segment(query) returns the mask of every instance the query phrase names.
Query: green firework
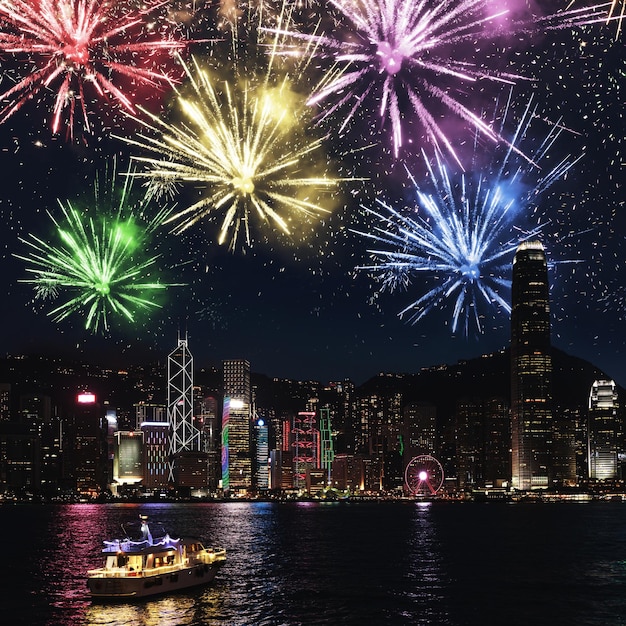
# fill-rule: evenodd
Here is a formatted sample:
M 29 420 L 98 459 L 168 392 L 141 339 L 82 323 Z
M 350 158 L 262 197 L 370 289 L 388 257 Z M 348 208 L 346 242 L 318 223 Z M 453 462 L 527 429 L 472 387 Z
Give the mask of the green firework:
M 150 240 L 152 234 L 167 216 L 167 211 L 162 211 L 152 220 L 144 222 L 142 216 L 146 207 L 141 205 L 137 211 L 128 206 L 129 190 L 128 182 L 122 186 L 120 204 L 111 211 L 111 206 L 102 206 L 97 181 L 93 217 L 69 203 L 60 201 L 61 219 L 57 219 L 49 212 L 57 233 L 54 242 L 47 242 L 31 234 L 28 239 L 19 239 L 30 248 L 27 256 L 14 255 L 28 264 L 26 271 L 33 277 L 19 281 L 34 285 L 37 298 L 63 298 L 64 302 L 50 311 L 48 315 L 58 322 L 74 314 L 83 314 L 85 328 L 95 333 L 108 331 L 110 322 L 115 316 L 135 323 L 139 312 L 149 312 L 161 306 L 155 301 L 156 295 L 172 285 L 155 280 L 145 280 L 157 272 L 156 262 L 160 255 L 147 256 L 145 250 L 151 249 Z M 113 184 L 110 196 L 117 190 Z

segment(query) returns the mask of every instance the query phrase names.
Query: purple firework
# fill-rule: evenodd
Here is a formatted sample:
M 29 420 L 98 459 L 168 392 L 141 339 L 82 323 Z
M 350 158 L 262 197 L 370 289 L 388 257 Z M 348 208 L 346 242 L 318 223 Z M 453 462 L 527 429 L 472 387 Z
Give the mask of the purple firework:
M 432 142 L 448 151 L 461 166 L 460 160 L 439 120 L 442 107 L 494 142 L 505 141 L 496 131 L 462 101 L 468 85 L 483 80 L 510 85 L 525 77 L 517 74 L 501 71 L 478 61 L 475 57 L 476 46 L 494 39 L 497 34 L 503 34 L 502 21 L 507 13 L 506 9 L 489 10 L 489 3 L 481 0 L 327 0 L 339 13 L 338 26 L 332 35 L 280 31 L 315 49 L 314 55 L 331 62 L 309 99 L 309 105 L 325 105 L 320 114 L 322 120 L 341 113 L 343 117 L 340 127 L 341 133 L 360 110 L 374 100 L 383 124 L 390 124 L 394 156 L 398 156 L 404 141 L 404 121 L 415 116 Z M 600 6 L 583 10 L 566 11 L 510 27 L 517 31 L 563 28 L 605 20 L 606 14 L 600 14 Z

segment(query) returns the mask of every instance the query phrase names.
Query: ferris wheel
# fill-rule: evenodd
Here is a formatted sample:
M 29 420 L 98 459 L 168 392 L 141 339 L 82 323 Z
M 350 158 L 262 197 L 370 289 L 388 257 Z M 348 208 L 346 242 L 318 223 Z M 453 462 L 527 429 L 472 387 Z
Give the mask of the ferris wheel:
M 442 485 L 444 478 L 444 474 L 443 469 L 439 461 L 434 457 L 430 455 L 421 455 L 411 459 L 406 468 L 405 473 L 405 483 L 410 493 L 414 495 L 435 495 Z

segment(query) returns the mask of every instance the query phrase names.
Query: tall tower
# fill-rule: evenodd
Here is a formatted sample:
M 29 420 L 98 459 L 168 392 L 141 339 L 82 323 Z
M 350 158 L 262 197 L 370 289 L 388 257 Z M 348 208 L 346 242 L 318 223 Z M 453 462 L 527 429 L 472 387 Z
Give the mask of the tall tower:
M 589 398 L 588 447 L 588 477 L 597 480 L 614 479 L 618 477 L 618 430 L 617 407 L 617 394 L 615 381 L 609 380 L 596 380 L 592 386 Z
M 169 354 L 167 370 L 168 378 L 167 403 L 167 412 L 170 429 L 169 454 L 170 459 L 168 480 L 174 485 L 175 481 L 175 470 L 176 462 L 181 453 L 186 451 L 197 452 L 201 450 L 201 433 L 193 424 L 193 358 L 188 349 L 187 340 L 178 338 L 178 347 Z
M 301 489 L 306 487 L 307 472 L 318 466 L 318 462 L 316 445 L 317 433 L 314 427 L 315 417 L 315 412 L 305 411 L 300 411 L 294 418 L 294 425 L 292 431 L 294 435 L 293 447 L 294 451 L 294 488 Z
M 256 448 L 254 473 L 255 477 L 255 483 L 256 489 L 263 492 L 269 488 L 269 429 L 264 419 L 255 417 L 255 423 L 254 427 Z
M 542 244 L 536 240 L 520 244 L 516 252 L 513 263 L 511 326 L 511 404 L 512 456 L 512 487 L 521 490 L 547 488 L 550 484 L 552 460 L 552 425 L 551 392 L 552 367 L 550 329 L 549 290 L 546 256 Z
M 331 480 L 332 466 L 335 455 L 334 450 L 333 434 L 331 428 L 330 408 L 326 406 L 320 409 L 320 441 L 321 445 L 320 462 L 321 468 L 325 469 L 327 474 L 327 484 L 331 486 Z
M 227 455 L 229 486 L 231 490 L 248 490 L 252 488 L 252 455 L 251 444 L 252 412 L 251 408 L 252 400 L 250 378 L 250 363 L 246 360 L 234 359 L 223 361 L 224 383 L 224 396 L 230 398 L 228 417 L 227 441 L 222 443 L 227 445 Z

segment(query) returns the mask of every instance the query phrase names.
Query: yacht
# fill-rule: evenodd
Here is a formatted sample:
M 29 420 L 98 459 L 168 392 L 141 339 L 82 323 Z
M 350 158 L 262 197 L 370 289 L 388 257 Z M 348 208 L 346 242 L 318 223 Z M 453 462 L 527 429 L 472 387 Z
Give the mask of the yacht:
M 141 516 L 139 523 L 122 525 L 123 534 L 122 538 L 104 541 L 104 566 L 88 571 L 87 585 L 91 598 L 104 600 L 138 598 L 167 593 L 210 583 L 226 561 L 226 551 L 222 548 L 207 548 L 198 539 L 186 537 L 172 538 L 159 523 L 151 529 L 146 516 Z

